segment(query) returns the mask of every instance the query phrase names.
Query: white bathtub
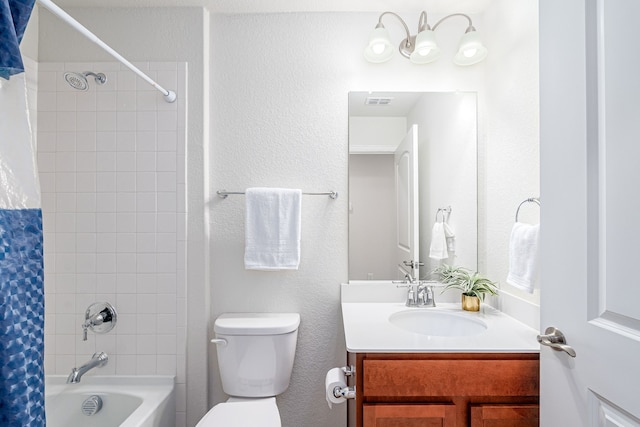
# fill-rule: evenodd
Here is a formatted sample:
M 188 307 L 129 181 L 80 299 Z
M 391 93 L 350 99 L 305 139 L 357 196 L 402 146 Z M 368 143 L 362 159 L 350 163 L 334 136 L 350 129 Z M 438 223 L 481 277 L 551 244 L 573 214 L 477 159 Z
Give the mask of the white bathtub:
M 79 384 L 66 384 L 66 376 L 54 375 L 45 377 L 45 396 L 47 427 L 171 427 L 175 425 L 175 403 L 174 376 L 84 376 Z M 83 414 L 82 405 L 91 396 L 98 396 L 102 401 L 102 409 L 91 416 Z

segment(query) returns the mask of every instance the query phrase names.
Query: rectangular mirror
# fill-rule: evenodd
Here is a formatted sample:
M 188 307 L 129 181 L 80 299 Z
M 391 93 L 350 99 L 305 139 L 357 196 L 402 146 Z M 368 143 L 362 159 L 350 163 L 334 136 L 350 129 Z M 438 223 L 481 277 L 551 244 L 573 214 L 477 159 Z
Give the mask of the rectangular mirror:
M 349 97 L 349 280 L 400 280 L 412 269 L 406 265 L 412 261 L 423 263 L 413 275 L 425 279 L 433 268 L 442 263 L 465 267 L 475 271 L 477 267 L 478 228 L 477 223 L 477 94 L 468 92 L 350 92 Z M 443 220 L 452 237 L 443 240 Z M 406 144 L 415 146 L 412 152 L 407 151 Z

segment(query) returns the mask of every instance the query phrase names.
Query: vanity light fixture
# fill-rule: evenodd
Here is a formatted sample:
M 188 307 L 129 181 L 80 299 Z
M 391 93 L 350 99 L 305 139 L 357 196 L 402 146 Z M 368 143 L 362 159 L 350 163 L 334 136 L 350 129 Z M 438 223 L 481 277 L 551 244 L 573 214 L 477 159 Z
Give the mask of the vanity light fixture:
M 415 64 L 423 64 L 432 62 L 439 58 L 440 52 L 435 35 L 435 31 L 442 22 L 451 17 L 460 16 L 468 19 L 468 26 L 459 44 L 458 51 L 454 58 L 454 63 L 463 66 L 475 64 L 483 60 L 487 55 L 487 50 L 482 43 L 475 28 L 473 27 L 471 18 L 467 14 L 457 13 L 448 15 L 441 19 L 432 27 L 427 23 L 427 15 L 425 11 L 421 12 L 419 19 L 418 31 L 417 35 L 411 35 L 406 23 L 399 15 L 393 12 L 387 11 L 381 14 L 378 22 L 370 37 L 368 46 L 365 48 L 364 55 L 369 62 L 376 63 L 386 62 L 392 58 L 394 52 L 388 32 L 381 21 L 385 15 L 392 15 L 400 21 L 406 31 L 406 36 L 399 45 L 400 54 Z

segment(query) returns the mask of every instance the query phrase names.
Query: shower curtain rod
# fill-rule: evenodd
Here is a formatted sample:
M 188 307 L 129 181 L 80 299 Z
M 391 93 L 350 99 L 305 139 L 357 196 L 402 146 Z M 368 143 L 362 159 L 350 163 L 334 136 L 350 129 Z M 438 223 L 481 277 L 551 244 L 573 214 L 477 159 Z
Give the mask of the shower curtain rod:
M 166 89 L 161 86 L 123 57 L 91 32 L 62 9 L 50 0 L 37 0 L 41 5 L 85 36 L 119 61 L 162 93 L 166 102 L 171 103 L 176 100 L 176 96 L 175 92 Z

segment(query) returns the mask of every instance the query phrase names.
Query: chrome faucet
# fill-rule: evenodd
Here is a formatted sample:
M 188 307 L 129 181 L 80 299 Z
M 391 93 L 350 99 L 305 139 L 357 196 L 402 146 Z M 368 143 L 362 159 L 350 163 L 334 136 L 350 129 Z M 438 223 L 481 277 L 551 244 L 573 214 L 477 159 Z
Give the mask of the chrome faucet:
M 433 285 L 428 282 L 420 282 L 417 288 L 417 300 L 416 305 L 423 307 L 436 307 L 433 289 Z
M 89 361 L 85 364 L 78 368 L 73 368 L 70 374 L 67 379 L 67 383 L 79 383 L 83 375 L 90 370 L 97 367 L 102 367 L 106 365 L 108 361 L 108 355 L 103 352 L 95 353 Z
M 408 272 L 405 276 L 405 280 L 401 281 L 394 281 L 398 287 L 408 287 L 406 302 L 405 305 L 408 307 L 436 307 L 433 289 L 434 284 L 438 281 L 425 281 L 415 280 Z

